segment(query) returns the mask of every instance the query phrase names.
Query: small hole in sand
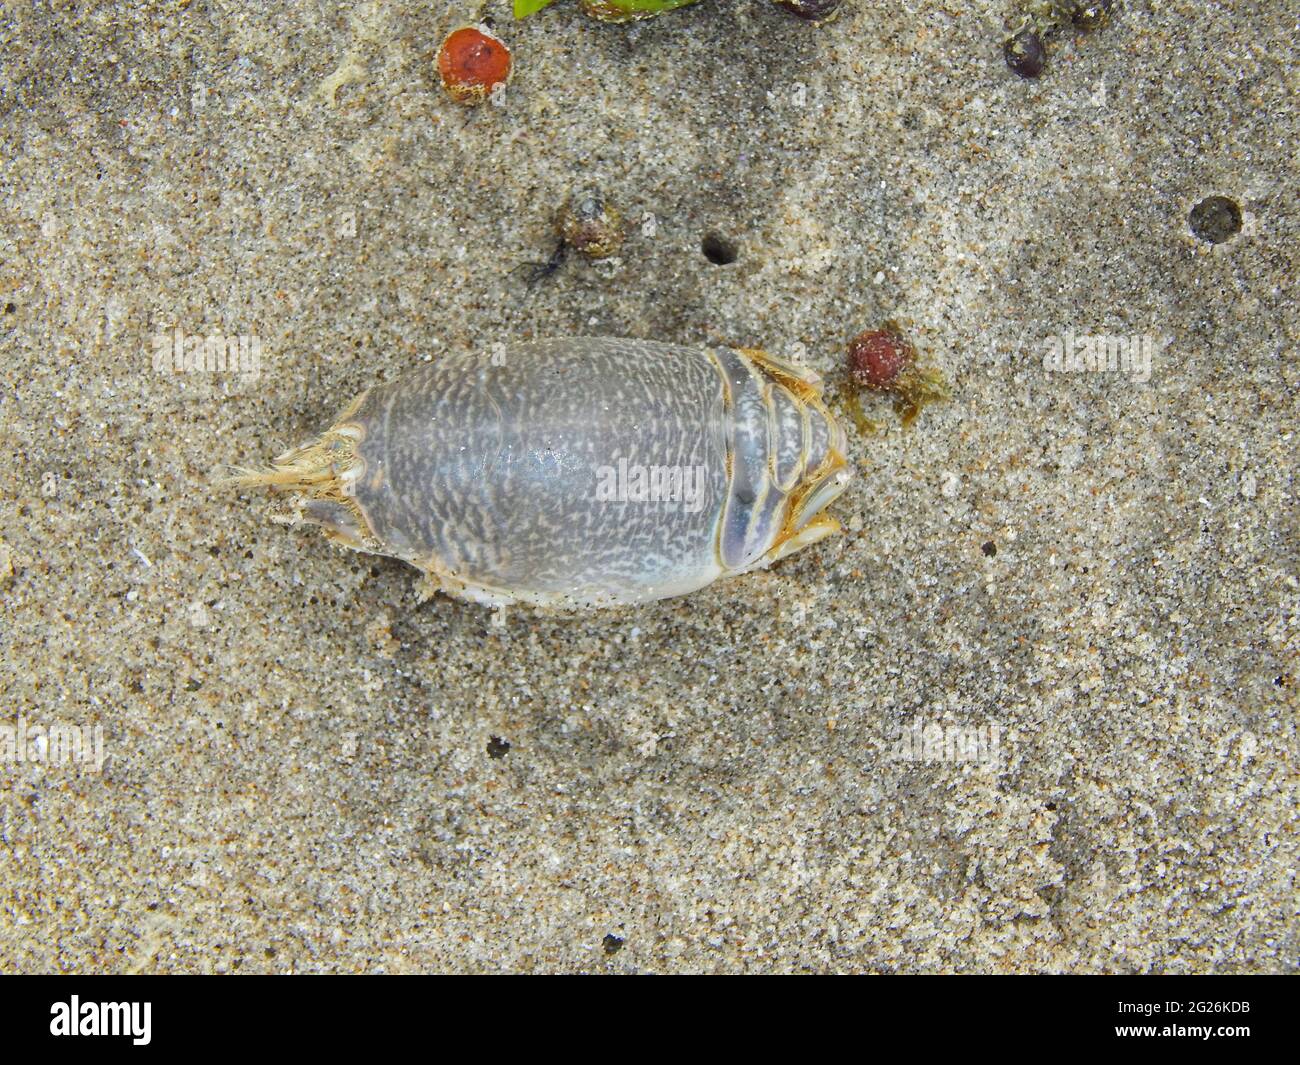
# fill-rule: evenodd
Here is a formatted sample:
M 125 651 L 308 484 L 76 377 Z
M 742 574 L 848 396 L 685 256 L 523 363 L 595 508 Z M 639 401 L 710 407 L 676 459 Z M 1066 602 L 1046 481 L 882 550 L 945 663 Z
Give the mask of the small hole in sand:
M 1223 243 L 1238 234 L 1242 227 L 1242 213 L 1238 204 L 1227 197 L 1215 195 L 1204 198 L 1193 207 L 1188 216 L 1189 226 L 1193 234 L 1201 239 L 1214 244 Z
M 735 262 L 739 254 L 739 250 L 735 242 L 731 241 L 716 233 L 709 233 L 703 239 L 701 249 L 705 257 L 712 263 L 716 265 L 727 265 Z

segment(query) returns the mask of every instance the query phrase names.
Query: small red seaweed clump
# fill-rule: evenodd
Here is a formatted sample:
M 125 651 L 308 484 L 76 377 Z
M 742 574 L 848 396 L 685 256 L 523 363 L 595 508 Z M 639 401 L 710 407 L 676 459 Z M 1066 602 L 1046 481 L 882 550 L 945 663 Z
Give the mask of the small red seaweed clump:
M 437 63 L 443 86 L 455 100 L 465 103 L 477 103 L 488 97 L 498 85 L 503 85 L 510 76 L 512 64 L 511 53 L 503 42 L 483 29 L 475 27 L 462 27 L 451 32 L 442 42 Z
M 849 343 L 848 354 L 851 374 L 859 385 L 877 390 L 888 390 L 905 366 L 914 360 L 915 352 L 911 345 L 897 333 L 889 329 L 879 329 L 862 332 Z
M 874 428 L 861 409 L 856 390 L 864 388 L 893 395 L 895 409 L 905 426 L 910 425 L 926 404 L 948 397 L 947 385 L 938 369 L 918 365 L 916 350 L 894 322 L 886 322 L 882 328 L 865 331 L 851 340 L 848 346 L 848 374 L 851 385 L 850 406 L 855 421 L 862 430 Z

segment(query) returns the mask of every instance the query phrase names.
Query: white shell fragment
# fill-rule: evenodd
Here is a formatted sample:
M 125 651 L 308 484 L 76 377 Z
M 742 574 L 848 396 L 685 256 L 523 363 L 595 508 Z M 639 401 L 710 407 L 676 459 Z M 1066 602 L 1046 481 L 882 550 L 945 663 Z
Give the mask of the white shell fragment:
M 598 607 L 645 602 L 692 592 L 721 577 L 761 568 L 840 529 L 823 510 L 850 481 L 843 434 L 823 402 L 817 375 L 755 350 L 701 349 L 640 340 L 577 337 L 509 345 L 489 356 L 451 355 L 361 394 L 322 436 L 276 459 L 269 470 L 241 474 L 234 483 L 294 492 L 294 520 L 313 523 L 350 548 L 401 558 L 426 574 L 426 589 L 485 604 L 525 603 L 548 607 Z

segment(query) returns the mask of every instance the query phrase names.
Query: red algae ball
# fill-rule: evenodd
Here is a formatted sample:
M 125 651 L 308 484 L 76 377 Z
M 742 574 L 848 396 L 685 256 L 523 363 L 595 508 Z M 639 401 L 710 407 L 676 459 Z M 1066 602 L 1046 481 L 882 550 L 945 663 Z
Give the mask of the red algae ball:
M 511 72 L 512 62 L 510 51 L 503 42 L 483 29 L 475 27 L 462 27 L 451 32 L 443 41 L 438 56 L 438 69 L 444 88 L 459 102 L 476 103 L 484 99 L 499 85 L 503 85 L 508 79 Z
M 914 360 L 915 354 L 910 344 L 897 333 L 886 328 L 862 332 L 848 344 L 849 372 L 856 383 L 873 389 L 886 390 L 892 386 L 905 366 Z

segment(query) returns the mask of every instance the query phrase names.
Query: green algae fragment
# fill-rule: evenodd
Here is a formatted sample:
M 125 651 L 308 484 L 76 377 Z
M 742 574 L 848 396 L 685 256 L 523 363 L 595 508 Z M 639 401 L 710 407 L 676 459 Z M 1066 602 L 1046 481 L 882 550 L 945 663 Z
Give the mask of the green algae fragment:
M 514 0 L 513 11 L 515 19 L 522 19 L 541 10 L 555 0 Z

